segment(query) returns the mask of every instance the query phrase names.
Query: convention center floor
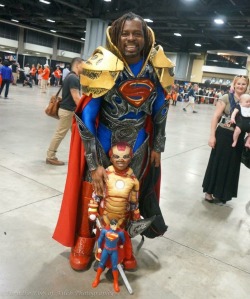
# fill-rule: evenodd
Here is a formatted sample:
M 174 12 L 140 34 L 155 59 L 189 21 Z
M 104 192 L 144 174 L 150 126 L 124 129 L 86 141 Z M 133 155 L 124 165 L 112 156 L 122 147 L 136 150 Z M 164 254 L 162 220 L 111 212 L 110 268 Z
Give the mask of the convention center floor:
M 248 299 L 250 291 L 250 171 L 242 164 L 238 197 L 225 205 L 216 205 L 205 202 L 201 186 L 210 151 L 207 144 L 210 128 L 210 121 L 215 107 L 210 104 L 196 105 L 197 114 L 193 114 L 190 109 L 186 113 L 182 110 L 183 103 L 178 102 L 176 107 L 170 106 L 166 130 L 166 148 L 162 156 L 162 179 L 160 204 L 168 229 L 164 236 L 154 239 L 145 239 L 144 245 L 136 256 L 138 261 L 138 269 L 134 272 L 125 272 L 134 294 L 129 293 L 120 277 L 120 293 L 114 293 L 112 283 L 104 273 L 101 277 L 101 283 L 94 290 L 91 285 L 95 275 L 93 267 L 83 272 L 76 272 L 70 268 L 68 260 L 70 249 L 56 242 L 52 237 L 60 208 L 67 171 L 67 164 L 63 166 L 54 166 L 45 164 L 46 152 L 57 121 L 45 115 L 44 109 L 51 95 L 56 93 L 57 87 L 50 87 L 46 95 L 36 86 L 31 88 L 20 85 L 10 86 L 9 99 L 0 98 L 0 253 L 0 299 L 33 298 L 107 298 L 111 297 L 149 299 L 153 298 L 176 299 Z M 70 134 L 68 134 L 59 148 L 58 159 L 68 162 Z M 135 251 L 141 239 L 138 235 L 132 240 Z

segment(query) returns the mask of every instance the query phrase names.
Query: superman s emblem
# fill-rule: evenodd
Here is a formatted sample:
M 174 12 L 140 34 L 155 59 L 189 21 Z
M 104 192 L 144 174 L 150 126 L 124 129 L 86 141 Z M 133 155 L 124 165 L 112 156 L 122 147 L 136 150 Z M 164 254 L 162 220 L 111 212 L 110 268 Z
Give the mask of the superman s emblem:
M 117 239 L 118 239 L 119 235 L 116 233 L 112 231 L 108 231 L 106 235 L 107 239 L 111 240 L 109 241 L 113 241 Z
M 132 79 L 134 80 L 129 80 L 124 82 L 124 83 L 119 86 L 118 91 L 122 94 L 123 98 L 136 108 L 140 107 L 148 98 L 151 94 L 154 89 L 154 84 L 148 79 Z

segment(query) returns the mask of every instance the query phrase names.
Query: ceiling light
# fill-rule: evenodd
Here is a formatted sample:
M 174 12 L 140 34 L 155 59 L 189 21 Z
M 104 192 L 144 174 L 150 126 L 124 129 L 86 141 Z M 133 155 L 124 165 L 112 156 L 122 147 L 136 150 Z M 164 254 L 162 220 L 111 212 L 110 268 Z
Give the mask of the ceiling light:
M 56 33 L 58 31 L 54 30 L 50 30 L 51 32 Z
M 85 41 L 85 38 L 81 38 L 81 40 Z
M 221 19 L 214 19 L 214 22 L 217 24 L 224 24 L 224 21 Z
M 50 19 L 46 19 L 46 21 L 54 23 L 55 21 Z
M 51 4 L 51 2 L 49 1 L 43 0 L 39 0 L 39 2 L 46 4 Z
M 246 48 L 250 50 L 250 46 L 249 46 Z
M 201 47 L 201 44 L 197 43 L 195 43 L 195 46 L 200 47 Z
M 241 35 L 236 35 L 238 36 L 234 36 L 234 38 L 239 39 L 244 37 Z
M 144 21 L 151 23 L 154 21 L 150 19 L 144 19 Z
M 174 33 L 175 36 L 180 36 L 178 37 L 183 36 L 179 33 Z
M 11 19 L 11 21 L 16 22 L 18 23 L 19 21 L 15 19 Z
M 111 2 L 113 0 L 104 0 L 104 2 Z
M 0 4 L 0 7 L 5 7 L 5 5 L 4 4 Z

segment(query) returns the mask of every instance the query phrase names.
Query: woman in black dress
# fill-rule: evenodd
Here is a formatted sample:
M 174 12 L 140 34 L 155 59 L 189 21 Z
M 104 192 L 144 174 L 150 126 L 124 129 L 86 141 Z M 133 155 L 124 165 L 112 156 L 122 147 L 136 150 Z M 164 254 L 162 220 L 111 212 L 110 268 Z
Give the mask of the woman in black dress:
M 250 78 L 242 76 L 236 76 L 233 81 L 233 92 L 222 96 L 218 101 L 215 112 L 212 119 L 210 136 L 208 144 L 212 149 L 202 186 L 205 193 L 205 200 L 211 203 L 215 203 L 219 201 L 223 203 L 232 199 L 232 197 L 237 197 L 238 184 L 240 171 L 241 160 L 241 156 L 244 145 L 244 133 L 240 134 L 236 147 L 232 147 L 234 127 L 230 125 L 230 113 L 242 94 L 246 93 Z M 247 145 L 250 149 L 250 134 L 248 134 Z

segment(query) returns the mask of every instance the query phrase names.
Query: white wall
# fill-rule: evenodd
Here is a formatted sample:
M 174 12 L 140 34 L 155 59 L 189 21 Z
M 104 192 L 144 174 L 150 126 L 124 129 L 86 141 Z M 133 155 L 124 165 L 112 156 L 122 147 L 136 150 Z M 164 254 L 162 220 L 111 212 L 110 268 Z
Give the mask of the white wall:
M 49 55 L 53 55 L 53 48 L 41 46 L 39 45 L 27 43 L 24 43 L 24 49 L 28 51 L 33 51 L 37 52 L 42 53 L 47 57 Z M 57 50 L 57 56 L 68 58 L 73 59 L 71 58 L 79 57 L 80 55 L 80 53 L 71 52 L 69 51 Z
M 4 38 L 0 37 L 0 45 L 9 47 L 14 48 L 18 48 L 18 41 Z
M 248 73 L 247 69 L 237 69 L 221 67 L 211 66 L 205 66 L 205 64 L 202 68 L 202 71 L 205 72 L 213 73 L 233 75 L 240 75 L 247 76 L 248 74 Z
M 28 51 L 30 51 L 28 50 L 41 53 L 45 53 L 51 55 L 53 54 L 53 48 L 41 46 L 39 45 L 28 43 L 24 43 L 24 49 Z

